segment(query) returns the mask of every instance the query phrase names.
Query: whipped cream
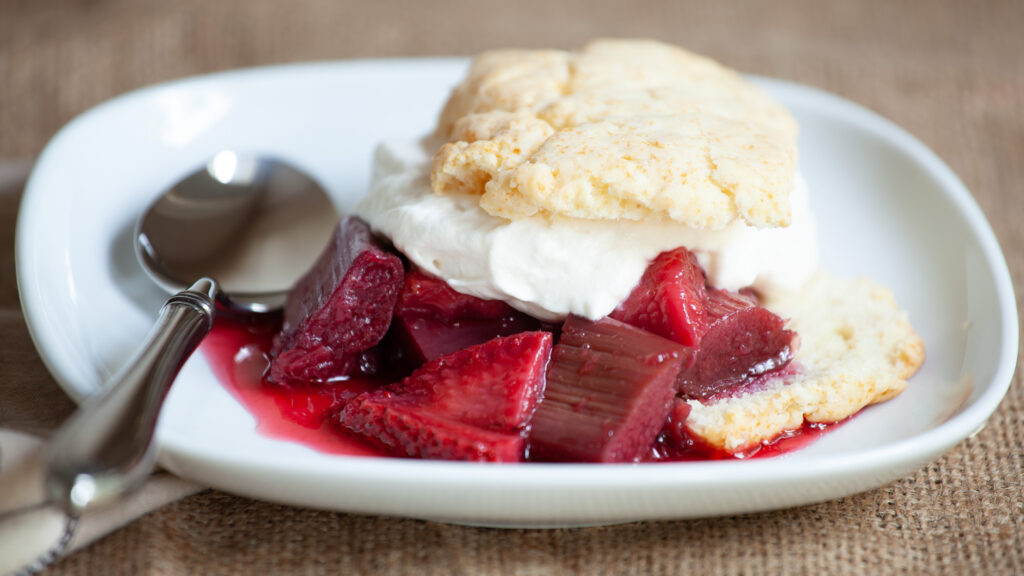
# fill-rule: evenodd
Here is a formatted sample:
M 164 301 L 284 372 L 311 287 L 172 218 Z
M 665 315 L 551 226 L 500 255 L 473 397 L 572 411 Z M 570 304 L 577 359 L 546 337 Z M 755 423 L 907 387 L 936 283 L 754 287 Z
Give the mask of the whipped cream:
M 480 208 L 478 195 L 434 195 L 429 182 L 430 156 L 420 143 L 382 143 L 375 155 L 370 194 L 355 207 L 355 211 L 419 267 L 445 280 L 457 291 L 482 298 L 503 300 L 523 312 L 545 320 L 558 320 L 572 313 L 594 320 L 610 314 L 638 283 L 649 262 L 661 252 L 683 246 L 694 252 L 713 286 L 734 291 L 749 286 L 768 296 L 800 288 L 817 267 L 816 224 L 808 202 L 806 181 L 798 175 L 791 197 L 791 224 L 785 228 L 757 229 L 738 220 L 720 230 L 697 230 L 675 222 L 662 222 L 586 220 L 545 216 L 508 220 L 490 215 Z

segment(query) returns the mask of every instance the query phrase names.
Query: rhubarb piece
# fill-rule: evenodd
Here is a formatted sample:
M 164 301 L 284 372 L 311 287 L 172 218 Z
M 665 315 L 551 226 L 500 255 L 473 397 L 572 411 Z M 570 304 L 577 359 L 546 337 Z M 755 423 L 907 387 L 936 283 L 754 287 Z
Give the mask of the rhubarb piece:
M 594 322 L 571 316 L 564 324 L 559 344 L 553 349 L 544 397 L 533 418 L 529 435 L 530 457 L 537 460 L 563 461 L 632 462 L 648 454 L 656 436 L 665 423 L 673 400 L 675 379 L 688 349 L 669 340 L 610 318 Z
M 759 376 L 786 366 L 794 356 L 798 341 L 796 333 L 785 329 L 785 323 L 779 316 L 736 295 L 713 289 L 708 295 L 708 309 L 713 320 L 702 338 L 692 364 L 680 372 L 677 384 L 680 393 L 683 397 L 703 400 L 731 393 Z
M 410 360 L 419 364 L 495 338 L 540 329 L 540 323 L 535 319 L 514 309 L 502 301 L 486 300 L 457 292 L 442 280 L 415 269 L 408 272 L 396 309 L 396 327 L 404 344 L 406 354 Z
M 520 461 L 524 453 L 523 428 L 535 409 L 544 385 L 545 370 L 551 353 L 552 336 L 544 332 L 529 332 L 496 339 L 452 353 L 429 362 L 402 381 L 356 397 L 339 413 L 339 422 L 343 427 L 394 454 L 412 457 L 483 461 Z
M 396 318 L 396 326 L 400 332 L 406 353 L 417 365 L 474 345 L 486 342 L 496 337 L 506 336 L 538 329 L 539 324 L 533 319 L 520 313 L 503 318 L 487 320 L 468 320 L 450 323 L 430 318 L 400 317 Z
M 327 246 L 312 268 L 290 291 L 284 310 L 283 327 L 271 352 L 270 379 L 278 383 L 321 382 L 349 375 L 358 369 L 361 353 L 378 343 L 388 330 L 404 276 L 402 263 L 396 255 L 387 251 L 381 242 L 375 238 L 367 224 L 358 218 L 348 217 L 340 222 Z
M 612 313 L 611 317 L 687 346 L 696 347 L 707 327 L 707 317 L 704 306 L 705 286 L 705 276 L 694 255 L 684 247 L 661 253 L 648 267 L 639 283 L 626 300 Z

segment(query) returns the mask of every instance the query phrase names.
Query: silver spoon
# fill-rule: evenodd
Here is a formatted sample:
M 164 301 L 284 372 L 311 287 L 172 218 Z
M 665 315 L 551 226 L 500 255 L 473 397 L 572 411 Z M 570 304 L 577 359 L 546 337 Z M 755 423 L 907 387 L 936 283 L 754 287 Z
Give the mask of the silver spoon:
M 222 151 L 207 164 L 179 182 L 158 198 L 138 221 L 135 230 L 135 252 L 146 273 L 160 286 L 174 294 L 163 306 L 148 339 L 133 359 L 97 394 L 89 398 L 52 438 L 45 456 L 47 497 L 72 517 L 109 502 L 140 485 L 156 464 L 153 437 L 161 405 L 178 371 L 212 327 L 216 314 L 240 315 L 267 314 L 281 310 L 289 288 L 311 266 L 327 242 L 338 217 L 323 188 L 302 172 L 280 161 Z

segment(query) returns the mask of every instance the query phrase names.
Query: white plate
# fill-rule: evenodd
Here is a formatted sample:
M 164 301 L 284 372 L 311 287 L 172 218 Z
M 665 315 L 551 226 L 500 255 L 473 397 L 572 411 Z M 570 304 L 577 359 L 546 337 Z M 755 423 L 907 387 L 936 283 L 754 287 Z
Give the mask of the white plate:
M 639 465 L 492 465 L 333 456 L 255 434 L 253 418 L 219 385 L 201 354 L 189 361 L 171 392 L 158 430 L 162 464 L 181 476 L 244 495 L 304 506 L 482 524 L 543 526 L 734 514 L 812 503 L 870 489 L 915 471 L 981 427 L 1005 394 L 1016 363 L 1018 326 L 1010 276 L 994 235 L 975 202 L 954 174 L 929 150 L 898 127 L 863 108 L 823 92 L 763 78 L 758 81 L 793 111 L 801 124 L 800 159 L 820 223 L 824 267 L 843 275 L 866 274 L 890 287 L 927 343 L 928 359 L 903 396 L 866 411 L 806 449 L 775 459 Z M 21 295 L 30 330 L 44 361 L 67 392 L 78 399 L 94 391 L 127 357 L 149 329 L 164 295 L 144 277 L 132 254 L 128 233 L 138 214 L 163 187 L 223 147 L 266 151 L 290 159 L 322 181 L 343 209 L 367 189 L 371 150 L 380 139 L 412 138 L 430 130 L 447 92 L 464 71 L 464 60 L 397 60 L 311 64 L 239 71 L 174 82 L 125 95 L 85 113 L 62 130 L 44 151 L 25 191 L 17 232 L 17 268 Z

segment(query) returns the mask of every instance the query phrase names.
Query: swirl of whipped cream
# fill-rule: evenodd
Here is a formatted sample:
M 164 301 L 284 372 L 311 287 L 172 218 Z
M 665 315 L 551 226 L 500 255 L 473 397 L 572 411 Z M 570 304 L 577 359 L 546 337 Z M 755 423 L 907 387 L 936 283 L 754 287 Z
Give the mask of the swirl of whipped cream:
M 516 308 L 541 319 L 558 320 L 572 313 L 595 320 L 609 314 L 636 286 L 650 261 L 663 251 L 685 246 L 696 254 L 712 286 L 733 290 L 750 287 L 768 296 L 800 288 L 817 268 L 816 224 L 808 202 L 807 184 L 798 173 L 791 197 L 792 223 L 786 228 L 756 228 L 738 220 L 719 230 L 697 230 L 675 222 L 607 221 L 541 216 L 510 220 L 492 216 L 479 207 L 479 197 L 470 195 L 434 195 L 429 184 L 430 156 L 420 143 L 382 143 L 375 155 L 371 192 L 355 207 L 355 213 L 369 222 L 376 232 L 386 235 L 402 253 L 422 269 L 445 280 L 457 291 L 487 299 L 503 300 Z

